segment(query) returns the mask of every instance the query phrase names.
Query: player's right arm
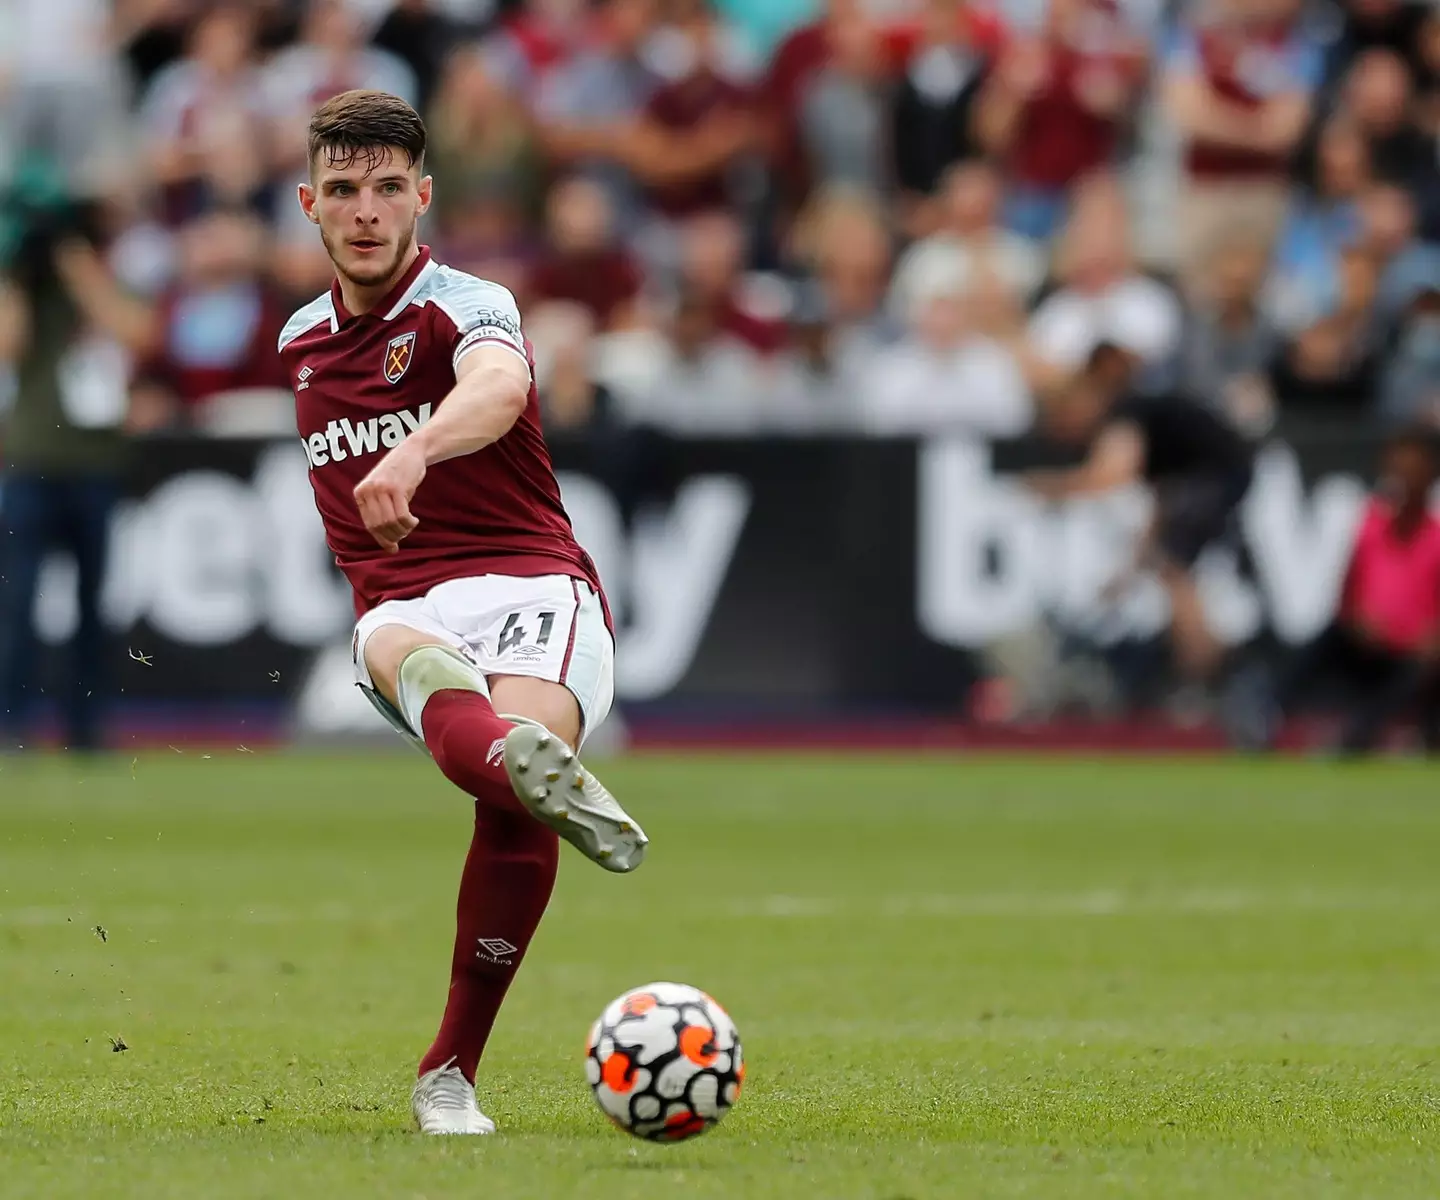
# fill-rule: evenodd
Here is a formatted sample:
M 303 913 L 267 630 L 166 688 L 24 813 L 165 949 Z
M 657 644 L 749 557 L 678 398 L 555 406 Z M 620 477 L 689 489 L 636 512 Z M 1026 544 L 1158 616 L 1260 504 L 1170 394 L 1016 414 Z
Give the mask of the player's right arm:
M 372 536 L 386 553 L 396 553 L 401 542 L 419 523 L 410 511 L 410 503 L 430 465 L 474 452 L 499 440 L 515 424 L 527 406 L 531 380 L 528 362 L 504 344 L 481 344 L 467 350 L 456 366 L 456 382 L 429 422 L 390 451 L 357 486 L 354 493 L 360 514 Z
M 493 443 L 509 431 L 527 407 L 531 381 L 529 364 L 507 347 L 499 345 L 478 345 L 464 355 L 456 367 L 456 384 L 429 422 L 408 439 L 418 444 L 427 466 L 471 453 Z

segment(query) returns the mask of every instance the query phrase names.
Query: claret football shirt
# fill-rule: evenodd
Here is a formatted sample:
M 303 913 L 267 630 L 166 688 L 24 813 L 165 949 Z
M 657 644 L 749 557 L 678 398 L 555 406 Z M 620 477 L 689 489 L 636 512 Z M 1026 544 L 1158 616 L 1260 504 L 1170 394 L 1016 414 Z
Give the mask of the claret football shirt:
M 338 284 L 291 316 L 279 339 L 280 354 L 295 395 L 297 427 L 308 462 L 315 498 L 335 560 L 353 587 L 357 615 L 386 600 L 421 596 L 438 583 L 461 577 L 494 574 L 528 577 L 563 573 L 601 590 L 594 564 L 575 539 L 542 435 L 531 353 L 512 294 L 503 287 L 436 263 L 426 247 L 388 296 L 365 315 L 346 312 Z M 429 421 L 454 385 L 456 365 L 480 345 L 502 345 L 522 357 L 530 367 L 533 382 L 526 408 L 509 433 L 475 453 L 431 465 L 410 506 L 419 526 L 401 542 L 398 553 L 386 554 L 364 528 L 352 491 L 385 453 Z

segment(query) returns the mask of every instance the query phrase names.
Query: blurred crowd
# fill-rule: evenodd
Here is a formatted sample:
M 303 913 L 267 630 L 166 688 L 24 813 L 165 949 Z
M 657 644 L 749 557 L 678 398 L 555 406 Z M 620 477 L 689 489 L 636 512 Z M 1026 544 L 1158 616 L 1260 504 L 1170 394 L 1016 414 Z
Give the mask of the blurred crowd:
M 18 286 L 0 304 L 1 394 L 19 391 L 21 349 L 37 327 L 66 342 L 58 398 L 73 425 L 284 432 L 288 418 L 274 335 L 290 310 L 327 287 L 330 265 L 294 200 L 311 110 L 349 87 L 379 87 L 409 98 L 428 118 L 437 201 L 420 234 L 440 259 L 513 289 L 534 345 L 551 428 L 622 422 L 675 434 L 843 431 L 1022 433 L 1045 419 L 1047 402 L 1101 341 L 1130 350 L 1146 388 L 1187 391 L 1254 431 L 1285 410 L 1395 423 L 1440 417 L 1440 7 L 1387 0 L 680 0 L 12 0 L 0 8 L 0 268 Z M 73 339 L 39 313 L 52 291 L 79 313 Z

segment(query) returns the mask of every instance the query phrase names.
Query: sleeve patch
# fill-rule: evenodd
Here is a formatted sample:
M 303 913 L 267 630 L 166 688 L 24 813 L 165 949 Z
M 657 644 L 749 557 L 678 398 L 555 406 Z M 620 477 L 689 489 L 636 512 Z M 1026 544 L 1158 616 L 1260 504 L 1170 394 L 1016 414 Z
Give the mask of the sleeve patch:
M 467 337 L 478 332 L 500 332 L 508 335 L 510 339 L 518 344 L 523 343 L 520 325 L 513 315 L 503 310 L 491 307 L 480 307 L 467 314 L 466 329 Z

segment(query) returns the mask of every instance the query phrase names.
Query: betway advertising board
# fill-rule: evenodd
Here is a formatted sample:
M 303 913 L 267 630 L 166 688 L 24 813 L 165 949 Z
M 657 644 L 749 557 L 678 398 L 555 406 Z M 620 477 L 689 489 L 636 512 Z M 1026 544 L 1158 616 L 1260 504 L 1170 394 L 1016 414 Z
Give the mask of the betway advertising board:
M 1141 586 L 1115 606 L 1100 599 L 1106 584 L 1127 560 L 1149 507 L 1142 489 L 1058 505 L 1041 504 L 1018 484 L 1016 471 L 1048 458 L 1038 442 L 833 440 L 678 442 L 667 450 L 663 487 L 638 493 L 580 465 L 592 458 L 561 441 L 554 446 L 557 470 L 580 539 L 600 568 L 618 622 L 617 699 L 623 704 L 702 712 L 714 707 L 800 711 L 889 706 L 915 711 L 953 708 L 976 672 L 976 651 L 1046 620 L 1102 643 L 1157 637 L 1168 619 L 1159 586 Z M 348 658 L 352 611 L 348 588 L 331 561 L 309 492 L 307 451 L 294 442 L 161 440 L 147 447 L 129 498 L 117 512 L 104 603 L 121 666 L 143 654 L 146 666 L 122 671 L 125 696 L 156 700 L 295 701 L 307 723 L 370 726 L 373 715 L 350 685 Z M 1204 593 L 1215 628 L 1233 644 L 1261 638 L 1297 645 L 1320 631 L 1332 612 L 1377 445 L 1363 439 L 1292 433 L 1262 447 L 1237 549 L 1216 551 L 1201 564 Z M 63 642 L 75 619 L 73 567 L 57 554 L 46 565 L 34 619 L 45 642 Z

